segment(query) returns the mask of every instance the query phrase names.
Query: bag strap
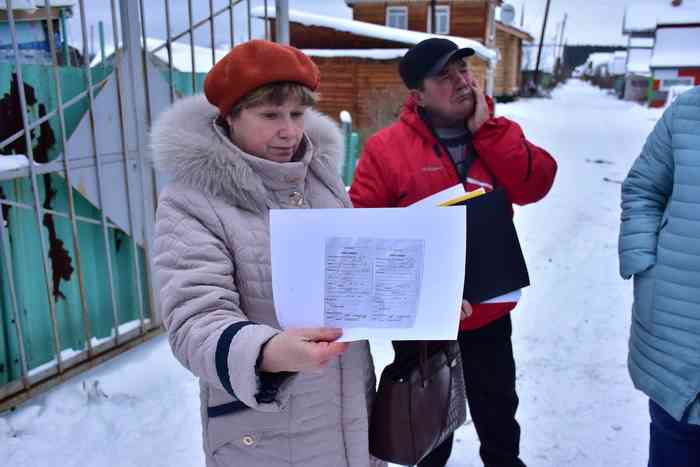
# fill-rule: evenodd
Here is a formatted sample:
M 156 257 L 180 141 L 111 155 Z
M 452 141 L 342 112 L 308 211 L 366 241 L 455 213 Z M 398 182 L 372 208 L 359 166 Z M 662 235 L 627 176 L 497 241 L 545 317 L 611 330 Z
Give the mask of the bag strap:
M 427 377 L 428 367 L 427 369 L 428 353 L 428 341 L 421 341 L 419 344 L 419 369 L 421 380 L 421 385 L 424 389 L 426 387 Z

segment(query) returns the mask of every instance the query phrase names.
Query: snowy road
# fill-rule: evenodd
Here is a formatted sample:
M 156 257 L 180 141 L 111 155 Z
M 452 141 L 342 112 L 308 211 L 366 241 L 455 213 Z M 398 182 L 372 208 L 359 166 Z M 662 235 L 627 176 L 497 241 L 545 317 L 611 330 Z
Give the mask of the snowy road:
M 549 98 L 498 106 L 498 113 L 518 120 L 531 140 L 549 150 L 560 163 L 555 187 L 543 202 L 517 210 L 517 222 L 533 282 L 514 314 L 514 339 L 521 404 L 517 419 L 522 423 L 522 457 L 529 466 L 582 467 L 645 466 L 648 431 L 646 399 L 632 388 L 625 368 L 632 285 L 619 279 L 616 247 L 619 216 L 619 184 L 661 112 L 618 100 L 588 85 L 573 81 Z M 157 466 L 180 467 L 202 465 L 197 386 L 193 378 L 172 359 L 165 339 L 161 337 L 34 400 L 13 414 L 0 416 L 0 465 L 19 467 L 66 466 Z M 476 437 L 471 424 L 459 430 L 450 466 L 480 466 Z M 392 357 L 388 344 L 372 343 L 378 371 Z

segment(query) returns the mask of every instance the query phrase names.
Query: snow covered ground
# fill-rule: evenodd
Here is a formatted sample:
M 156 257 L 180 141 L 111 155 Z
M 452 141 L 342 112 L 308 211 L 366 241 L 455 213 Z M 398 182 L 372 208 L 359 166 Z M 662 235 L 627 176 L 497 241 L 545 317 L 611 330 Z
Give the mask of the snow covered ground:
M 517 223 L 533 281 L 514 314 L 514 339 L 521 405 L 517 416 L 522 426 L 522 455 L 529 466 L 616 467 L 645 465 L 648 430 L 646 399 L 632 388 L 625 368 L 632 285 L 619 279 L 616 247 L 619 216 L 619 185 L 661 112 L 616 99 L 581 82 L 573 81 L 554 92 L 552 99 L 526 100 L 498 107 L 498 113 L 519 121 L 532 141 L 548 149 L 560 163 L 555 187 L 544 201 L 517 211 Z M 196 380 L 173 359 L 162 336 L 60 386 L 9 414 L 0 415 L 0 465 L 13 467 L 74 466 L 106 467 L 111 466 L 189 467 L 203 464 Z M 471 423 L 459 430 L 450 466 L 480 466 L 477 440 Z M 393 357 L 389 344 L 374 342 L 372 346 L 378 372 Z

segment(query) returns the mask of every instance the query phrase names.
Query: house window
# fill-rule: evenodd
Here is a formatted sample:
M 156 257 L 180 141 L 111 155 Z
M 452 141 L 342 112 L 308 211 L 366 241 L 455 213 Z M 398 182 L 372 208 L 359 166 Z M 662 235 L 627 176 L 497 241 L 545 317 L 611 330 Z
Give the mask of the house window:
M 408 7 L 404 6 L 391 6 L 386 8 L 386 26 L 401 29 L 408 29 Z
M 673 86 L 687 86 L 692 87 L 694 84 L 694 79 L 691 77 L 681 77 L 677 78 L 673 78 L 661 79 L 660 90 L 669 90 Z
M 446 35 L 449 34 L 450 16 L 450 9 L 449 5 L 440 5 L 436 7 L 435 15 L 436 23 L 436 27 L 433 31 L 432 24 L 432 8 L 428 7 L 427 27 L 427 31 L 438 34 L 442 34 Z

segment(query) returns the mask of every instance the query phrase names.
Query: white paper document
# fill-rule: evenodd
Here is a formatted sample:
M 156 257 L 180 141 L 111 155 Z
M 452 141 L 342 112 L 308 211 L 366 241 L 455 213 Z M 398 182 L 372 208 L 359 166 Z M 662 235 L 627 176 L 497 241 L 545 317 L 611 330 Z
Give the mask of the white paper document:
M 326 326 L 344 328 L 343 341 L 372 338 L 398 340 L 443 340 L 456 338 L 463 290 L 466 227 L 464 207 L 413 209 L 366 209 L 272 210 L 270 215 L 273 295 L 278 320 L 283 328 Z
M 422 276 L 425 240 L 396 240 L 369 238 L 332 237 L 326 239 L 325 268 L 324 325 L 331 327 L 344 327 L 410 328 L 415 324 Z

